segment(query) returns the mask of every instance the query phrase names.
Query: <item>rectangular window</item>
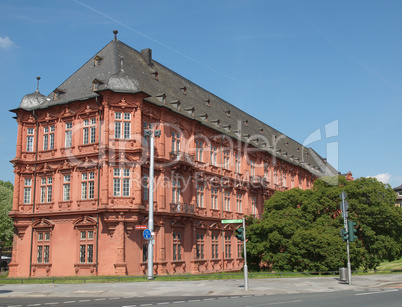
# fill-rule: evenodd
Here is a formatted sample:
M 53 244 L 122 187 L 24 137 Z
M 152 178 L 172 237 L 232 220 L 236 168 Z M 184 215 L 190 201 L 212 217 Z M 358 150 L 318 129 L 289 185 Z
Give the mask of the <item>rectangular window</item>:
M 224 238 L 225 244 L 225 258 L 228 259 L 232 258 L 231 249 L 231 236 L 229 234 L 225 234 L 225 240 Z
M 294 176 L 292 173 L 291 178 L 291 186 L 290 186 L 293 190 L 294 186 Z
M 130 139 L 131 131 L 131 113 L 127 113 L 115 112 L 115 138 L 118 139 Z
M 93 199 L 94 197 L 94 172 L 90 172 L 88 173 L 82 173 L 81 192 L 81 199 L 85 200 L 86 199 Z
M 65 138 L 65 147 L 71 147 L 72 145 L 72 123 L 66 123 Z
M 211 165 L 216 166 L 217 164 L 217 147 L 211 145 L 210 148 L 210 161 Z
M 237 256 L 238 258 L 242 258 L 243 245 L 242 241 L 238 240 L 237 245 Z
M 24 188 L 24 204 L 30 204 L 31 202 L 31 188 L 32 180 L 30 179 L 25 179 L 24 182 L 25 187 Z
M 33 151 L 34 135 L 34 129 L 32 128 L 28 128 L 27 131 L 27 150 L 28 152 L 32 152 Z
M 242 212 L 242 194 L 238 193 L 237 195 L 236 193 L 236 208 L 237 212 Z
M 180 191 L 181 185 L 180 187 L 180 182 L 177 177 L 176 178 L 172 180 L 172 203 L 176 204 L 180 204 Z
M 273 181 L 276 186 L 278 183 L 278 171 L 276 170 L 274 170 L 274 176 Z
M 142 252 L 143 256 L 142 254 L 143 258 L 142 256 L 142 262 L 147 262 L 148 258 L 148 244 L 143 244 L 143 251 L 142 249 L 143 253 Z
M 180 134 L 175 132 L 172 132 L 172 152 L 180 152 Z
M 49 178 L 41 178 L 41 193 L 40 198 L 41 198 L 40 202 L 43 203 L 50 203 L 52 199 L 52 177 L 47 177 Z
M 238 152 L 235 156 L 235 168 L 236 173 L 241 173 L 241 156 Z
M 283 174 L 282 181 L 282 185 L 285 187 L 287 187 L 287 176 L 284 172 Z
M 203 162 L 203 142 L 198 140 L 195 141 L 196 145 L 196 160 L 198 161 Z
M 64 175 L 64 178 L 63 183 L 64 181 L 63 188 L 63 201 L 69 201 L 70 199 L 70 175 Z
M 197 207 L 204 207 L 204 185 L 197 185 L 196 188 L 197 190 L 196 195 Z
M 121 169 L 115 168 L 114 171 L 113 176 L 114 174 L 113 183 L 113 192 L 114 196 L 121 196 L 126 197 L 130 196 L 130 170 L 128 169 Z
M 49 263 L 50 249 L 49 245 L 48 245 L 50 238 L 50 233 L 48 232 L 44 232 L 46 233 L 40 232 L 42 233 L 38 233 L 37 248 L 37 263 Z
M 94 247 L 93 243 L 94 233 L 93 231 L 80 231 L 80 253 L 79 255 L 80 263 L 93 263 L 93 257 L 94 251 L 93 247 Z
M 91 120 L 88 119 L 84 120 L 83 137 L 83 144 L 90 144 L 95 143 L 96 137 L 96 119 L 94 118 L 90 119 Z
M 196 259 L 200 259 L 198 260 L 204 259 L 204 234 L 201 234 L 197 233 L 196 236 Z
M 149 178 L 148 174 L 144 174 L 142 183 L 143 189 L 143 200 L 148 200 L 149 198 Z
M 268 181 L 269 183 L 269 171 L 268 167 L 265 167 L 264 170 L 264 177 L 267 183 Z
M 216 188 L 211 188 L 211 209 L 218 209 L 218 189 Z
M 250 160 L 250 176 L 253 177 L 255 176 L 255 162 L 254 160 Z
M 181 239 L 181 232 L 173 232 L 173 261 L 180 261 L 182 260 Z
M 55 126 L 52 126 L 48 127 L 44 127 L 44 135 L 43 150 L 50 150 L 54 149 L 54 136 Z
M 230 169 L 230 151 L 228 150 L 224 150 L 223 152 L 224 168 L 226 169 Z
M 219 257 L 218 250 L 219 250 L 218 246 L 219 248 L 218 234 L 214 233 L 212 233 L 211 236 L 211 243 L 212 255 L 212 259 L 218 259 Z
M 251 197 L 252 203 L 252 214 L 257 214 L 257 198 L 254 196 Z
M 226 211 L 230 211 L 230 202 L 231 194 L 229 190 L 225 190 L 224 193 L 224 210 Z

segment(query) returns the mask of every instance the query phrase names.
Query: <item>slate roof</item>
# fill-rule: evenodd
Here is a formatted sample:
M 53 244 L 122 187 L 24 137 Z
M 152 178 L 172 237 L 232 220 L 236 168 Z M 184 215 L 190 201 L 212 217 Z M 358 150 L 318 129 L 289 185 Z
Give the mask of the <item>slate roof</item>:
M 152 59 L 152 53 L 150 49 L 146 49 L 140 52 L 120 41 L 116 37 L 59 86 L 45 99 L 33 99 L 29 104 L 21 102 L 19 108 L 27 110 L 48 108 L 54 105 L 64 104 L 75 101 L 85 100 L 101 95 L 103 90 L 111 90 L 115 92 L 128 92 L 132 93 L 143 92 L 150 96 L 144 99 L 149 102 L 169 109 L 184 116 L 197 120 L 201 123 L 219 132 L 241 140 L 268 151 L 273 155 L 292 164 L 301 166 L 317 176 L 330 175 L 335 175 L 339 173 L 312 149 L 303 146 L 299 143 L 229 103 L 197 85 Z M 93 87 L 95 81 L 98 85 L 98 90 L 94 92 Z M 95 65 L 96 59 L 99 65 Z M 58 95 L 57 100 L 53 98 Z

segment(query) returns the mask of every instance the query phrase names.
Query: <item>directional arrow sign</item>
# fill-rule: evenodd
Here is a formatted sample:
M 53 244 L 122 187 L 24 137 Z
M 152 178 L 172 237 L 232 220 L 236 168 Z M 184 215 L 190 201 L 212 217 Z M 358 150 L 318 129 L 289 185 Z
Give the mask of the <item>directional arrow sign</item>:
M 151 237 L 151 231 L 149 229 L 145 229 L 143 232 L 143 235 L 144 239 L 149 240 Z
M 241 223 L 244 221 L 241 219 L 233 219 L 229 220 L 222 220 L 221 222 L 222 224 L 233 223 Z

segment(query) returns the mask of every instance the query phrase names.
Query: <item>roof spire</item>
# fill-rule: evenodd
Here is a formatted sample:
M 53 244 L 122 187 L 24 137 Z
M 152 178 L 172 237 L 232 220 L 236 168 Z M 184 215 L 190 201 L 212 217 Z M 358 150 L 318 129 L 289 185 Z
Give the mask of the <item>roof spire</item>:
M 117 30 L 113 30 L 114 36 L 114 40 L 117 40 L 117 36 L 118 32 Z
M 37 87 L 36 92 L 40 93 L 39 92 L 39 80 L 42 78 L 38 76 L 36 77 L 37 81 Z

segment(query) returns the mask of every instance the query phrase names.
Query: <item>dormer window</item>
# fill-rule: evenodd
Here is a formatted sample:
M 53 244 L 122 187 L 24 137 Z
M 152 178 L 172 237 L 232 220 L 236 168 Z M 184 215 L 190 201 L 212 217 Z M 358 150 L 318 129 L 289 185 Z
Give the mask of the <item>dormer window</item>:
M 212 120 L 209 122 L 213 123 L 218 127 L 219 127 L 220 121 L 219 119 L 215 120 Z
M 152 74 L 155 80 L 158 81 L 158 72 L 156 71 L 154 72 L 152 72 Z
M 170 103 L 178 110 L 180 110 L 180 104 L 181 104 L 179 100 L 177 100 Z
M 58 100 L 65 92 L 62 91 L 58 89 L 57 89 L 54 91 L 53 100 Z
M 225 112 L 228 117 L 230 117 L 230 110 L 226 110 Z
M 243 120 L 243 123 L 246 125 L 244 126 L 248 126 L 248 120 Z
M 180 88 L 183 94 L 186 95 L 187 93 L 187 89 L 185 86 Z
M 260 129 L 259 130 L 260 134 L 263 134 L 264 130 L 263 132 L 263 128 L 262 128 Z
M 159 99 L 158 100 L 164 104 L 166 104 L 166 95 L 164 94 L 159 95 L 155 96 Z
M 225 125 L 221 127 L 223 128 L 228 132 L 230 133 L 231 129 L 231 125 Z
M 93 82 L 93 91 L 95 91 L 99 90 L 99 87 L 104 83 L 98 80 L 96 78 Z
M 103 58 L 97 55 L 96 57 L 95 55 L 94 62 L 94 66 L 99 66 L 101 61 L 102 61 Z
M 210 101 L 211 103 L 210 99 L 206 99 L 208 100 L 205 100 L 205 102 L 208 108 L 209 106 L 210 108 Z
M 202 120 L 207 121 L 208 117 L 208 114 L 203 114 L 199 116 Z
M 193 107 L 189 108 L 185 108 L 184 110 L 188 112 L 191 116 L 195 116 L 194 115 L 195 108 Z

